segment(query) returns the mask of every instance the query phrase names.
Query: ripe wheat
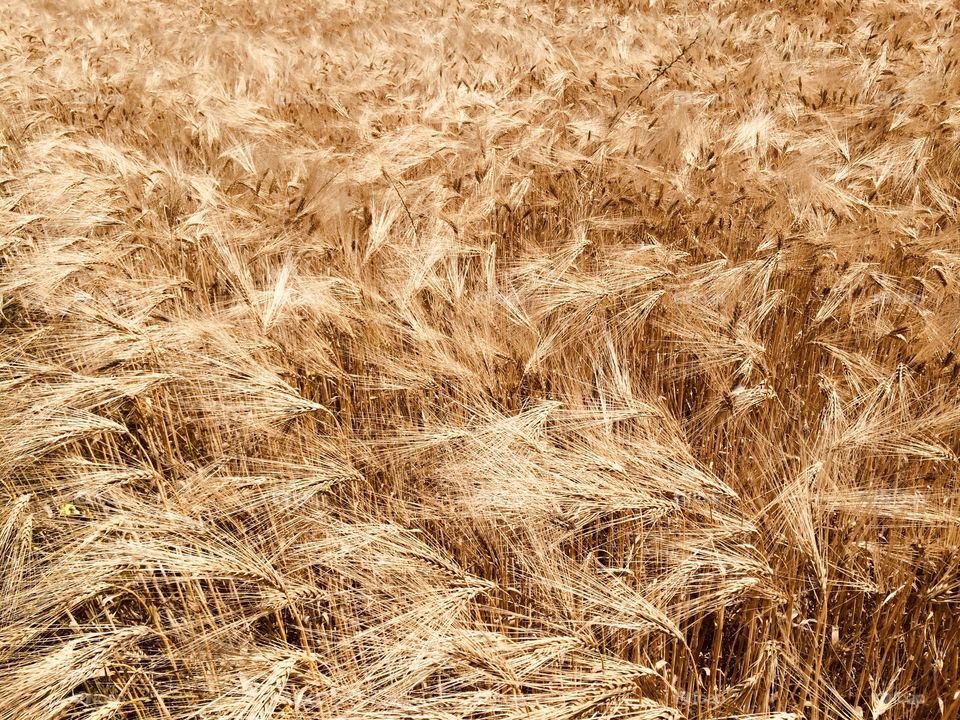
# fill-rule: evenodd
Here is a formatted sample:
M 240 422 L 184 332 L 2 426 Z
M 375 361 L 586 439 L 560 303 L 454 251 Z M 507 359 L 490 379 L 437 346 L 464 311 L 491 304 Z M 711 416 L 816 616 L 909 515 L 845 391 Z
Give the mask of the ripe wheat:
M 119 719 L 555 720 L 695 718 L 705 720 L 957 719 L 960 708 L 960 234 L 957 215 L 960 168 L 960 9 L 946 0 L 550 2 L 408 0 L 269 3 L 264 0 L 8 0 L 0 15 L 0 720 Z

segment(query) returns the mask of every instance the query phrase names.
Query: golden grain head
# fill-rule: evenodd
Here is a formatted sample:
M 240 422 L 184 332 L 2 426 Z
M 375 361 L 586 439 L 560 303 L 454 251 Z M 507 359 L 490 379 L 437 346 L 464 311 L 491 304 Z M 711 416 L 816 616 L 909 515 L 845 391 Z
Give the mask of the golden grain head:
M 695 718 L 705 720 L 957 719 L 960 708 L 960 460 L 960 71 L 960 11 L 953 2 L 601 0 L 347 2 L 8 0 L 0 19 L 0 720 L 296 720 L 546 720 Z

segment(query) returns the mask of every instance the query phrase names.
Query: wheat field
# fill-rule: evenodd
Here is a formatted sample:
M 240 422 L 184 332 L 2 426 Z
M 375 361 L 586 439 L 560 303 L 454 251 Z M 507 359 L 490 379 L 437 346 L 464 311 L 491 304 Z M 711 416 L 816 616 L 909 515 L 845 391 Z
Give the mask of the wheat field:
M 307 0 L 6 0 L 0 21 L 0 720 L 631 720 L 956 719 L 960 713 L 960 225 L 960 7 L 947 0 L 737 1 Z

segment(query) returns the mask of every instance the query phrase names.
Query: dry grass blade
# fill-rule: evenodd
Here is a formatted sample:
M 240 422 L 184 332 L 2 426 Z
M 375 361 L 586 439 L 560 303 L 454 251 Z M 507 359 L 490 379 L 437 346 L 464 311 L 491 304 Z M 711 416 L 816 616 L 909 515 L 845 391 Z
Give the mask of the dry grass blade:
M 654 0 L 393 0 L 264 3 L 260 0 L 6 1 L 0 12 L 0 720 L 722 720 L 960 720 L 960 185 L 960 8 L 949 0 L 801 2 Z

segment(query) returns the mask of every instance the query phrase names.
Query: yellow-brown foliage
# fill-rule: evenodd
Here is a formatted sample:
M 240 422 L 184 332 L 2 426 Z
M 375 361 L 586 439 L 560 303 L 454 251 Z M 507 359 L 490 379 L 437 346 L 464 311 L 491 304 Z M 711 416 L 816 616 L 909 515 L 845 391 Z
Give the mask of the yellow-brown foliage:
M 960 363 L 960 49 L 957 5 L 944 1 L 649 2 L 138 0 L 7 0 L 0 16 L 0 720 L 133 719 L 535 720 L 697 718 L 848 720 L 958 717 L 960 635 Z

